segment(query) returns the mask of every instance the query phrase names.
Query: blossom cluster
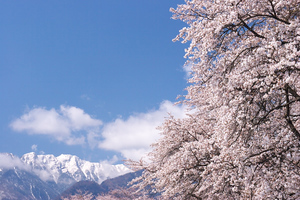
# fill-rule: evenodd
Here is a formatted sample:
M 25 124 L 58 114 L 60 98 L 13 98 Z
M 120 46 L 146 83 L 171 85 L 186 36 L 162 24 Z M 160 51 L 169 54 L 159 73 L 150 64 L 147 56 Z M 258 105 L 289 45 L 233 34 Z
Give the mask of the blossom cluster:
M 180 5 L 175 9 L 170 10 L 174 13 L 173 18 L 186 22 L 187 26 L 181 29 L 174 41 L 191 42 L 186 51 L 187 65 L 191 66 L 190 86 L 186 88 L 187 94 L 183 103 L 190 106 L 194 111 L 186 119 L 177 119 L 173 117 L 167 119 L 161 129 L 162 139 L 153 145 L 154 149 L 149 155 L 149 162 L 140 162 L 140 168 L 145 170 L 142 176 L 136 180 L 140 189 L 150 185 L 154 192 L 161 193 L 162 198 L 170 199 L 300 199 L 300 0 L 185 0 L 185 4 Z

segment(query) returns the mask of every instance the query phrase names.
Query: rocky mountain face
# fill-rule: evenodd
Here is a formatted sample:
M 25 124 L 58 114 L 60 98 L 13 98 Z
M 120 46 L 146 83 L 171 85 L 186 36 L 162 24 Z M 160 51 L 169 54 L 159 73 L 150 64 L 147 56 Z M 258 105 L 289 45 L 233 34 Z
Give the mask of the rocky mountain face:
M 128 168 L 121 164 L 117 165 L 113 165 L 102 163 L 96 163 L 82 160 L 76 156 L 70 155 L 61 155 L 56 157 L 53 155 L 37 155 L 34 153 L 28 153 L 19 158 L 11 154 L 3 153 L 0 156 L 0 200 L 13 199 L 43 199 L 53 199 L 66 189 L 75 183 L 81 181 L 93 181 L 99 184 L 105 180 L 119 176 L 131 172 Z
M 139 176 L 141 176 L 142 172 L 143 171 L 136 171 L 138 172 L 133 172 L 129 173 L 110 179 L 108 179 L 104 181 L 100 184 L 90 181 L 81 181 L 74 184 L 63 192 L 64 193 L 61 193 L 60 197 L 56 198 L 56 200 L 73 195 L 78 194 L 79 191 L 84 194 L 86 193 L 91 194 L 94 196 L 105 194 L 112 190 L 120 188 L 127 188 L 129 187 L 128 183 L 133 179 Z
M 145 187 L 143 192 L 138 192 L 133 188 L 131 188 L 132 184 L 129 184 L 132 180 L 142 175 L 143 171 L 141 170 L 139 171 L 133 172 L 110 179 L 103 181 L 100 185 L 92 181 L 81 181 L 74 184 L 58 196 L 55 200 L 61 200 L 59 199 L 69 198 L 73 195 L 77 195 L 88 194 L 93 200 L 97 199 L 97 197 L 101 196 L 105 196 L 105 199 L 145 199 L 145 191 L 148 199 L 154 199 L 152 200 L 160 199 L 160 193 L 153 192 L 150 186 Z M 105 195 L 109 194 L 109 197 Z
M 0 200 L 17 200 L 21 199 L 26 200 L 39 199 L 48 200 L 53 199 L 60 194 L 58 187 L 54 187 L 41 180 L 38 176 L 23 170 L 15 169 L 10 169 L 6 170 L 2 170 L 0 176 Z

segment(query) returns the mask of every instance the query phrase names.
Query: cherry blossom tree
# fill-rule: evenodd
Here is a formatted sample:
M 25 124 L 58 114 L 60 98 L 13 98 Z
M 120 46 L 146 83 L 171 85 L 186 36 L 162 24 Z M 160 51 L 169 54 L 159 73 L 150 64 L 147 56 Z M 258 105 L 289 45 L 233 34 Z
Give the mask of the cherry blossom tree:
M 139 169 L 144 169 L 143 175 L 137 179 L 139 190 L 151 185 L 154 192 L 161 193 L 162 198 L 170 199 L 300 199 L 300 46 L 300 0 L 185 0 L 185 4 L 180 5 L 175 9 L 170 9 L 174 13 L 173 18 L 184 21 L 187 25 L 180 32 L 174 41 L 190 42 L 190 47 L 186 51 L 187 64 L 191 67 L 190 85 L 187 89 L 187 94 L 182 103 L 189 105 L 193 112 L 186 119 L 177 119 L 173 117 L 167 119 L 161 129 L 162 139 L 153 145 L 153 150 L 149 155 L 149 160 L 131 164 Z

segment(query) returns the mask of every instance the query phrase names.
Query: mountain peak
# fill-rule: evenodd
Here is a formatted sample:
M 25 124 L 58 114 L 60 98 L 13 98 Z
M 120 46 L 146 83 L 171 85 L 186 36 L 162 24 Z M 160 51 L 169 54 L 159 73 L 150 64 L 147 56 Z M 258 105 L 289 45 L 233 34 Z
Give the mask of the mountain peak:
M 36 154 L 35 152 L 32 152 L 24 154 L 21 158 L 28 159 L 35 159 L 37 155 Z
M 25 154 L 20 158 L 12 154 L 6 153 L 0 153 L 0 171 L 3 171 L 3 169 L 21 169 L 26 171 L 32 173 L 37 176 L 42 180 L 48 182 L 53 182 L 53 184 L 60 185 L 59 187 L 65 188 L 76 182 L 83 181 L 94 181 L 100 184 L 105 180 L 109 178 L 113 178 L 132 171 L 123 164 L 116 165 L 106 164 L 102 164 L 99 162 L 92 162 L 83 160 L 78 157 L 74 155 L 66 154 L 62 154 L 57 157 L 51 154 L 45 155 L 38 155 L 34 152 L 30 152 Z
M 39 155 L 33 152 L 24 154 L 21 158 L 9 153 L 0 153 L 0 199 L 4 198 L 11 199 L 26 199 L 23 195 L 32 196 L 28 199 L 53 199 L 54 195 L 60 193 L 75 183 L 82 181 L 93 181 L 99 184 L 108 179 L 123 175 L 132 171 L 122 164 L 114 165 L 106 163 L 85 161 L 74 155 L 67 154 L 63 154 L 57 157 L 51 154 L 45 155 Z M 20 195 L 15 198 L 8 197 L 13 194 L 16 195 Z M 21 191 L 18 194 L 14 191 Z
M 79 158 L 77 156 L 68 154 L 62 154 L 56 158 L 59 158 L 57 159 L 65 160 L 69 160 L 74 157 L 75 157 Z
M 44 155 L 37 155 L 33 152 L 22 155 L 21 159 L 24 163 L 31 166 L 34 171 L 41 170 L 45 173 L 50 174 L 49 179 L 57 183 L 63 180 L 64 181 L 69 180 L 66 182 L 78 182 L 83 180 L 87 180 L 94 181 L 100 183 L 108 178 L 112 178 L 132 171 L 123 165 L 109 165 L 104 167 L 99 163 L 82 160 L 78 157 L 74 155 L 66 154 L 62 154 L 56 157 L 52 154 Z

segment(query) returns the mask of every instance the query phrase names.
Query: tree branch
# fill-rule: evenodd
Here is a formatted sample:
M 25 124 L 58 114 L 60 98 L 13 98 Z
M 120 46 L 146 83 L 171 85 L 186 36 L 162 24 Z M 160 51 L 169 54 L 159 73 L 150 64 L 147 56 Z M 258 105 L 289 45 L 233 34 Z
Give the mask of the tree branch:
M 242 23 L 245 28 L 246 28 L 251 32 L 257 37 L 264 39 L 265 39 L 265 37 L 261 35 L 260 35 L 247 25 L 247 23 L 243 20 L 241 16 L 239 14 L 238 18 Z
M 287 123 L 291 130 L 296 136 L 300 141 L 300 134 L 299 132 L 294 125 L 291 119 L 290 118 L 290 106 L 289 102 L 290 102 L 289 98 L 289 94 L 290 86 L 287 84 L 285 84 L 285 89 L 286 103 L 287 101 L 286 106 L 286 119 Z

